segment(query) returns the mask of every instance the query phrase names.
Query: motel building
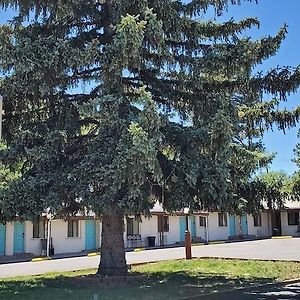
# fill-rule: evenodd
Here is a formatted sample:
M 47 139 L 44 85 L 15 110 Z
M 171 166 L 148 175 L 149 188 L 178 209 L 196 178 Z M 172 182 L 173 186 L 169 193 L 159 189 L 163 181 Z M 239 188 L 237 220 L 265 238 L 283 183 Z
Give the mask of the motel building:
M 125 247 L 129 249 L 144 247 L 161 247 L 174 245 L 183 245 L 187 218 L 190 232 L 194 243 L 203 243 L 214 241 L 263 239 L 276 235 L 300 237 L 300 202 L 288 202 L 284 209 L 271 211 L 267 210 L 255 215 L 244 214 L 240 216 L 222 212 L 194 212 L 186 215 L 182 212 L 171 214 L 165 212 L 159 204 L 155 205 L 151 212 L 151 218 L 143 217 L 139 219 L 128 217 L 124 219 L 124 239 Z M 47 254 L 47 242 L 49 255 L 86 252 L 95 251 L 101 247 L 101 220 L 91 213 L 85 216 L 77 215 L 66 220 L 58 219 L 49 220 L 46 216 L 34 221 L 22 221 L 17 219 L 13 222 L 0 225 L 0 257 L 25 254 L 38 256 Z

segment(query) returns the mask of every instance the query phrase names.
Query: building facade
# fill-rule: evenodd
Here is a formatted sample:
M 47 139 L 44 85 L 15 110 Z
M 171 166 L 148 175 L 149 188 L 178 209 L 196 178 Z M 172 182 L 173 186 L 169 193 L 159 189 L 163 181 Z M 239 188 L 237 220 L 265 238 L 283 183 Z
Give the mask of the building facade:
M 27 221 L 23 222 L 19 220 L 0 225 L 0 255 L 12 255 L 22 253 L 29 253 L 35 255 L 46 255 L 46 249 L 47 233 L 51 238 L 50 246 L 52 253 L 58 254 L 75 252 L 92 251 L 101 247 L 101 221 L 94 216 L 82 216 L 78 215 L 67 220 L 55 219 L 50 222 L 45 217 L 35 221 Z M 275 235 L 281 235 L 300 236 L 300 203 L 298 202 L 280 211 L 265 211 L 255 215 L 246 214 L 242 216 L 219 212 L 201 212 L 188 215 L 188 227 L 194 242 L 205 242 L 221 240 L 231 240 L 265 238 Z M 184 243 L 184 239 L 186 227 L 186 217 L 183 213 L 171 214 L 165 212 L 156 204 L 149 218 L 143 217 L 139 219 L 128 217 L 124 219 L 124 242 L 126 248 L 136 248 L 154 246 L 180 245 Z

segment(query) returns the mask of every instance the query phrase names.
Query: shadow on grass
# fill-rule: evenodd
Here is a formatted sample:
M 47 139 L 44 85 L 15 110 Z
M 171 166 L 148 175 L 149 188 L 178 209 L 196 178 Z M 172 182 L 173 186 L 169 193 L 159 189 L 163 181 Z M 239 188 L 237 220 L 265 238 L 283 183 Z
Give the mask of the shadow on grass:
M 71 284 L 68 276 L 59 276 L 54 278 L 32 277 L 28 277 L 28 280 L 24 279 L 0 280 L 0 299 L 44 299 L 42 300 L 51 299 L 60 300 L 72 295 L 71 299 L 95 299 L 99 300 L 106 299 L 156 299 L 179 299 L 185 297 L 194 296 L 212 292 L 219 291 L 230 288 L 249 286 L 273 281 L 273 278 L 264 278 L 260 279 L 254 278 L 233 277 L 225 275 L 217 275 L 214 273 L 208 273 L 191 275 L 184 271 L 172 272 L 174 273 L 154 272 L 148 278 L 141 282 L 131 282 L 121 286 L 94 288 L 79 288 Z M 133 272 L 137 274 L 141 275 L 142 273 Z
M 275 278 L 262 278 L 240 277 L 234 277 L 226 275 L 216 275 L 216 273 L 206 273 L 194 275 L 191 275 L 184 271 L 178 271 L 171 274 L 167 274 L 163 272 L 152 273 L 151 278 L 154 284 L 158 282 L 166 284 L 177 284 L 183 287 L 194 287 L 199 289 L 208 288 L 208 289 L 215 288 L 221 289 L 231 287 L 229 286 L 236 287 L 242 286 L 241 287 L 260 284 L 266 283 L 273 282 Z

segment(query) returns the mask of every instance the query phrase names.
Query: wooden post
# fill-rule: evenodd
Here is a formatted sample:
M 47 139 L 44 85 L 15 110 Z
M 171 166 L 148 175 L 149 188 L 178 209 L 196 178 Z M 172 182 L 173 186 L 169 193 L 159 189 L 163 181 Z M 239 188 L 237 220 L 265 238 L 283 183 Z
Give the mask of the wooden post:
M 186 223 L 185 240 L 185 249 L 186 259 L 190 259 L 192 258 L 191 249 L 191 235 L 189 231 L 188 222 L 189 221 L 188 218 L 188 214 L 186 214 Z
M 191 235 L 189 231 L 185 231 L 185 249 L 186 259 L 190 259 L 192 258 L 191 247 Z

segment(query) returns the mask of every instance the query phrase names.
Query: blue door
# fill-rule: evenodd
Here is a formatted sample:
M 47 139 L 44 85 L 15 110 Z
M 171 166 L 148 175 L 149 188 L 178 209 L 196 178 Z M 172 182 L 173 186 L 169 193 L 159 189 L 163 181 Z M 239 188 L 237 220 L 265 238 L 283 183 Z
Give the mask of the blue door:
M 195 238 L 196 236 L 196 220 L 195 216 L 191 216 L 190 218 L 191 230 L 190 228 L 191 232 L 191 238 Z
M 241 217 L 242 233 L 244 235 L 248 235 L 248 230 L 247 217 L 248 216 L 244 215 Z
M 96 221 L 94 220 L 86 220 L 85 223 L 85 249 L 88 250 L 96 249 Z
M 5 249 L 6 233 L 6 226 L 2 224 L 0 224 L 0 255 L 5 255 Z
M 231 215 L 230 213 L 229 218 L 229 236 L 236 236 L 236 220 L 235 215 Z
M 181 242 L 185 241 L 185 237 L 186 225 L 186 218 L 182 216 L 179 217 L 180 225 L 180 240 Z
M 15 222 L 14 225 L 14 248 L 13 246 L 14 251 L 12 252 L 17 253 L 24 253 L 24 223 L 19 222 Z

